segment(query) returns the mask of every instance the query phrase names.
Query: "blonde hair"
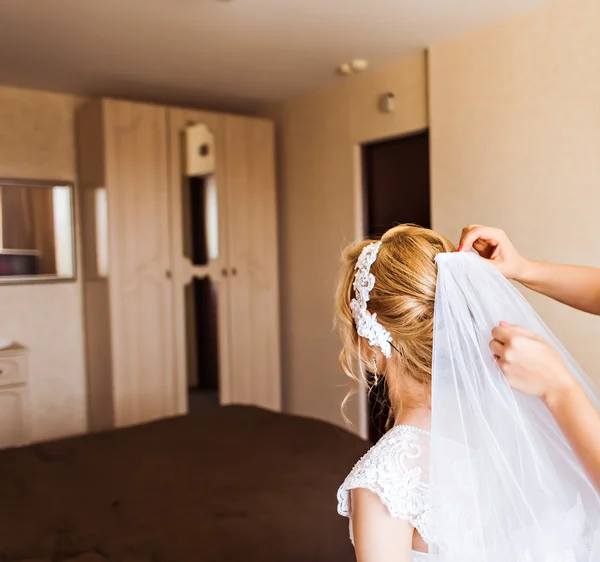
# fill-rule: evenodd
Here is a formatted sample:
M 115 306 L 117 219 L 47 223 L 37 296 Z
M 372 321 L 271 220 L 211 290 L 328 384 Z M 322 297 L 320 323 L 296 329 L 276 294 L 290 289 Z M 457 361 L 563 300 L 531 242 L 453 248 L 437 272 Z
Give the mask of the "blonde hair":
M 431 230 L 411 225 L 400 225 L 387 231 L 381 238 L 382 243 L 371 271 L 376 280 L 368 305 L 369 312 L 377 314 L 377 319 L 392 336 L 393 344 L 392 357 L 386 360 L 386 366 L 395 361 L 395 372 L 400 374 L 394 386 L 401 389 L 403 381 L 411 379 L 429 390 L 431 383 L 431 369 L 433 345 L 433 319 L 437 272 L 435 257 L 438 253 L 455 251 L 452 243 L 442 236 Z M 358 336 L 349 304 L 354 296 L 353 285 L 357 260 L 364 247 L 371 244 L 371 239 L 348 246 L 343 254 L 343 261 L 336 299 L 336 322 L 343 346 L 340 355 L 340 363 L 344 372 L 354 383 L 342 406 L 342 412 L 349 397 L 356 392 L 357 385 L 365 381 L 362 372 L 356 372 L 357 359 L 367 370 L 372 369 L 372 362 L 361 352 L 361 348 L 370 349 L 367 341 Z M 388 398 L 396 408 L 406 405 L 409 398 L 400 392 Z

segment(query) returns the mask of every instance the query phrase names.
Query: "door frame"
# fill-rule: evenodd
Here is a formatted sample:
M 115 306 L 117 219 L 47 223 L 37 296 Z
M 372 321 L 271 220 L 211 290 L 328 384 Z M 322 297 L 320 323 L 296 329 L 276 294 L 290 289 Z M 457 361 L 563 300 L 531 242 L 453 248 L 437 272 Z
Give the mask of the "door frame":
M 363 158 L 363 150 L 366 145 L 405 139 L 430 131 L 431 127 L 427 126 L 397 135 L 393 135 L 367 139 L 360 141 L 353 146 L 353 186 L 354 220 L 354 234 L 355 240 L 360 241 L 364 240 L 367 231 L 366 186 L 366 176 Z M 367 389 L 362 383 L 357 390 L 358 408 L 358 435 L 367 441 L 369 437 L 369 413 Z M 431 149 L 430 151 L 430 167 L 431 165 Z M 431 148 L 431 134 L 430 136 L 430 150 Z M 356 365 L 362 369 L 362 365 Z

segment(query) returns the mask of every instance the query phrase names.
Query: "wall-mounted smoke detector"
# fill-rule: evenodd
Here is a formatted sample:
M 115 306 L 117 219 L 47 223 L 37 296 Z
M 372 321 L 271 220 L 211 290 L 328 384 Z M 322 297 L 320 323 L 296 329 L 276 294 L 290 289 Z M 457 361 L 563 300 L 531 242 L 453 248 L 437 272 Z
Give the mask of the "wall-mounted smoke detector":
M 382 113 L 394 113 L 396 105 L 395 104 L 395 94 L 392 92 L 387 92 L 379 96 L 379 108 Z
M 358 74 L 367 70 L 368 66 L 368 62 L 364 59 L 354 59 L 351 61 L 343 63 L 336 69 L 337 73 L 343 76 L 349 76 L 354 74 Z

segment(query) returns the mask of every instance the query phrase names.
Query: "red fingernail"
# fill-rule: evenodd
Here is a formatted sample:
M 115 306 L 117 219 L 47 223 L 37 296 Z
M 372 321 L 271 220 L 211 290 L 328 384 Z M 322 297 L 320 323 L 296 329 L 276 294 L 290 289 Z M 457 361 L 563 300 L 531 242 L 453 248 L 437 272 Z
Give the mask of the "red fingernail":
M 500 326 L 506 327 L 511 325 L 507 322 L 505 321 L 500 321 Z
M 462 250 L 463 246 L 462 244 L 458 246 L 457 251 L 458 252 L 460 252 Z

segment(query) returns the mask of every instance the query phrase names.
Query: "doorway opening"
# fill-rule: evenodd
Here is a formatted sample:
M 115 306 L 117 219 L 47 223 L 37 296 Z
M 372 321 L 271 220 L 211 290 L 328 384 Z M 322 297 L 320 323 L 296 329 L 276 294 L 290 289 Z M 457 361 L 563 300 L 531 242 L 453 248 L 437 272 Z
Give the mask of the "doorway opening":
M 184 184 L 184 208 L 188 211 L 184 215 L 187 226 L 184 247 L 194 269 L 194 275 L 190 283 L 185 286 L 186 334 L 186 341 L 188 376 L 188 412 L 193 413 L 215 407 L 219 405 L 219 358 L 218 325 L 218 289 L 208 269 L 211 259 L 216 259 L 218 251 L 212 242 L 216 237 L 210 233 L 216 229 L 216 225 L 210 225 L 217 220 L 212 218 L 216 212 L 216 190 L 213 175 L 187 178 Z
M 364 230 L 366 237 L 377 238 L 395 225 L 409 223 L 427 228 L 431 226 L 429 131 L 428 130 L 399 138 L 366 144 L 362 148 Z M 368 424 L 368 437 L 373 442 L 377 442 L 386 431 L 386 426 L 390 412 L 386 402 L 387 390 L 384 377 L 368 395 L 367 402 Z

